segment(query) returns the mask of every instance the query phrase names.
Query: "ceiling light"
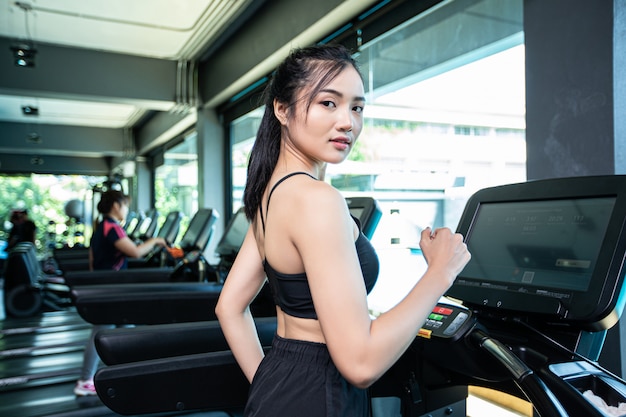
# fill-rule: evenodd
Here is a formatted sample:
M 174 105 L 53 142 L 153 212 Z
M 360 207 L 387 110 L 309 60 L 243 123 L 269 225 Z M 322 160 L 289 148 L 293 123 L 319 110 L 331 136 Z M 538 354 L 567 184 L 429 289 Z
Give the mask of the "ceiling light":
M 35 165 L 39 166 L 44 164 L 44 159 L 38 156 L 32 157 L 30 161 L 31 165 Z
M 37 116 L 39 115 L 39 111 L 38 107 L 27 105 L 21 107 L 22 111 L 23 114 L 27 116 Z
M 29 15 L 32 10 L 32 6 L 28 3 L 16 1 L 14 4 L 24 12 L 25 24 L 26 40 L 17 40 L 12 44 L 10 48 L 13 53 L 14 63 L 16 66 L 23 67 L 35 67 L 35 56 L 37 51 L 35 47 L 30 34 L 29 19 L 28 20 Z
M 30 143 L 39 144 L 43 143 L 42 142 L 42 140 L 39 134 L 35 132 L 31 132 L 33 133 L 28 134 L 26 138 L 26 141 Z
M 13 44 L 10 48 L 13 53 L 14 65 L 21 67 L 35 67 L 35 57 L 37 51 L 34 46 L 31 42 L 21 42 Z

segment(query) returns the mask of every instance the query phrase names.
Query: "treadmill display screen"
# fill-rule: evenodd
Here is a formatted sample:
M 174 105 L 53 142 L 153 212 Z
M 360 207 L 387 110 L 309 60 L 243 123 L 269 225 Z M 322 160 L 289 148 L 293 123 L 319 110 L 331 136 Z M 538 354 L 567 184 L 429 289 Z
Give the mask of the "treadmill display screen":
M 350 207 L 349 210 L 351 215 L 360 220 L 364 210 L 364 208 L 360 207 Z
M 626 252 L 626 176 L 616 175 L 545 179 L 485 188 L 474 193 L 467 202 L 456 231 L 463 235 L 472 258 L 458 276 L 446 295 L 479 312 L 483 311 L 490 315 L 549 323 L 556 322 L 590 331 L 608 329 L 616 323 L 626 305 L 626 289 L 624 285 Z
M 530 291 L 540 293 L 552 290 L 587 291 L 596 264 L 599 252 L 614 206 L 615 198 L 606 198 L 566 199 L 554 201 L 537 201 L 486 203 L 480 205 L 466 240 L 472 258 L 461 274 L 465 278 L 479 279 L 512 291 Z
M 211 230 L 212 224 L 215 220 L 215 215 L 212 209 L 199 209 L 193 217 L 188 227 L 179 244 L 179 246 L 185 250 L 189 250 L 198 249 L 202 251 L 205 249 L 211 234 Z
M 236 256 L 242 246 L 244 239 L 249 227 L 249 222 L 245 216 L 245 212 L 242 208 L 237 211 L 227 227 L 226 231 L 216 247 L 216 253 L 222 256 Z
M 157 235 L 157 236 L 165 239 L 171 244 L 175 239 L 178 232 L 178 224 L 180 220 L 180 214 L 177 212 L 170 212 L 167 216 Z

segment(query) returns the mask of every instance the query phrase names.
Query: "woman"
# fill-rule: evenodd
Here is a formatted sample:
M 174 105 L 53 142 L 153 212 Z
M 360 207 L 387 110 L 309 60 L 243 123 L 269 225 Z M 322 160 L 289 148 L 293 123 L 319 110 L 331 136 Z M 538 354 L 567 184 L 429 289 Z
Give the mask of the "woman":
M 149 239 L 139 245 L 135 244 L 127 235 L 120 223 L 126 219 L 129 211 L 129 197 L 120 191 L 110 190 L 103 193 L 97 207 L 103 218 L 96 227 L 90 243 L 90 268 L 97 270 L 118 270 L 127 268 L 127 257 L 140 258 L 146 255 L 156 246 L 165 247 L 168 243 L 162 238 L 158 237 Z
M 110 190 L 103 193 L 97 207 L 102 219 L 97 225 L 93 234 L 90 245 L 90 269 L 99 270 L 118 270 L 127 268 L 127 257 L 140 258 L 147 254 L 156 246 L 164 247 L 168 244 L 164 239 L 159 237 L 149 239 L 137 246 L 127 235 L 120 223 L 126 219 L 129 211 L 130 198 L 120 191 Z M 94 325 L 89 339 L 85 348 L 81 375 L 74 389 L 74 393 L 79 396 L 96 395 L 93 379 L 99 363 L 99 357 L 95 348 L 95 336 L 98 331 L 113 327 L 106 325 Z
M 461 236 L 447 229 L 423 230 L 420 244 L 429 266 L 423 277 L 399 304 L 373 321 L 369 316 L 366 296 L 377 278 L 378 262 L 375 252 L 350 214 L 343 195 L 323 180 L 326 164 L 344 161 L 361 133 L 364 90 L 361 76 L 347 49 L 338 46 L 316 46 L 294 51 L 278 68 L 266 93 L 266 108 L 250 158 L 244 203 L 251 225 L 238 256 L 226 280 L 216 310 L 223 331 L 238 363 L 251 384 L 245 416 L 368 416 L 369 406 L 366 389 L 391 367 L 411 343 L 430 312 L 470 258 Z M 277 309 L 277 331 L 269 354 L 264 357 L 248 307 L 264 284 L 267 275 Z

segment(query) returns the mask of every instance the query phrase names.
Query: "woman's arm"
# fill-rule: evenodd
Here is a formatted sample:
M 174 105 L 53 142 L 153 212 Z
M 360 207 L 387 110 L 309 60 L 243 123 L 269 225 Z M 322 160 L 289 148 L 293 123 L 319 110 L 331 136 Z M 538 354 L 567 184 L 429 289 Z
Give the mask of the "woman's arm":
M 264 355 L 250 310 L 249 305 L 259 292 L 265 282 L 265 274 L 254 235 L 250 227 L 235 261 L 229 273 L 222 290 L 215 311 L 227 341 L 240 367 L 249 381 L 251 381 Z
M 342 196 L 326 184 L 318 184 L 305 193 L 301 193 L 293 210 L 298 213 L 299 221 L 291 228 L 294 242 L 303 259 L 320 325 L 333 360 L 340 372 L 353 384 L 360 387 L 368 387 L 393 365 L 411 343 L 430 312 L 470 258 L 460 235 L 456 235 L 447 229 L 439 229 L 433 237 L 428 229 L 423 232 L 421 244 L 429 266 L 427 271 L 405 298 L 392 309 L 373 320 L 369 316 L 366 292 L 354 242 L 354 225 Z
M 150 252 L 155 246 L 159 246 L 163 247 L 167 246 L 166 241 L 162 238 L 158 237 L 149 239 L 139 245 L 137 245 L 127 236 L 119 239 L 115 242 L 115 246 L 118 250 L 126 255 L 126 256 L 134 258 L 140 258 L 144 256 Z

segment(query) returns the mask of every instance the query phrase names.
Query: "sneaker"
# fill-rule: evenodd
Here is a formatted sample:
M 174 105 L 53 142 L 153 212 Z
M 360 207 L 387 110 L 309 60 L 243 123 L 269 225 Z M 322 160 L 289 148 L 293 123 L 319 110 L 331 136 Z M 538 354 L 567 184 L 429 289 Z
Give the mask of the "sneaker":
M 82 396 L 97 395 L 95 387 L 93 380 L 89 380 L 85 381 L 81 380 L 78 380 L 74 389 L 74 393 L 78 396 Z

